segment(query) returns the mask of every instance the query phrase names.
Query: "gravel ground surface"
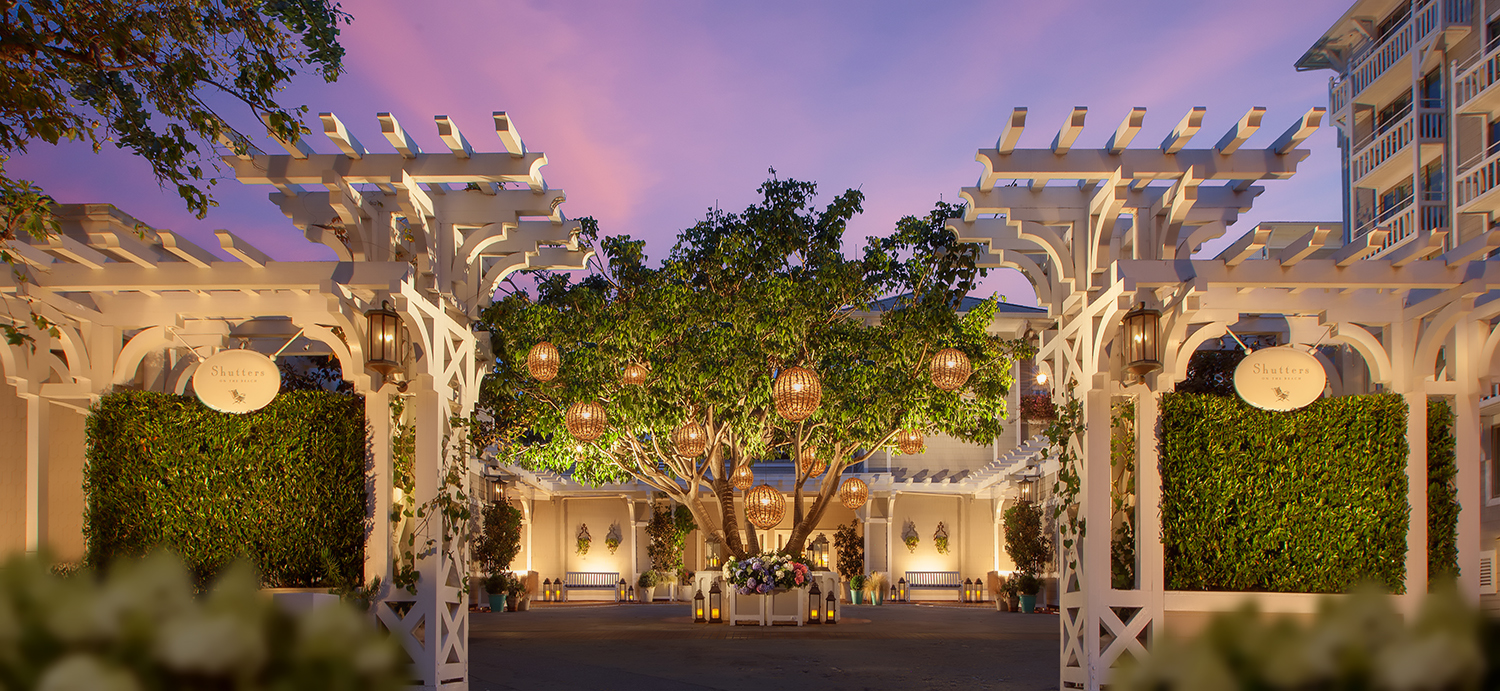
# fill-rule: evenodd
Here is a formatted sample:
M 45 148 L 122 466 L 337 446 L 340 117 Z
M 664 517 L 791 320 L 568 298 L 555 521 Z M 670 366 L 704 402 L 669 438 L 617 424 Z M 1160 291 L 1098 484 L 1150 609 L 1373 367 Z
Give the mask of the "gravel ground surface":
M 772 627 L 691 624 L 685 604 L 532 607 L 531 611 L 515 613 L 473 613 L 470 617 L 470 688 L 475 691 L 569 689 L 646 689 L 657 691 L 696 689 L 752 690 L 831 689 L 938 689 L 1035 690 L 1058 688 L 1059 625 L 1057 615 L 1000 613 L 991 608 L 911 605 L 845 606 L 844 619 L 834 626 Z

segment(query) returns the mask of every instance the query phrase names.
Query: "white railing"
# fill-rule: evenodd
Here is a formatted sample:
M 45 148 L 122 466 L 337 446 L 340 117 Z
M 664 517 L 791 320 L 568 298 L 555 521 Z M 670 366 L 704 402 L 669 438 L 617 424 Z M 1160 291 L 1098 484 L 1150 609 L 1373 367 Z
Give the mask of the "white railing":
M 1414 116 L 1408 113 L 1405 117 L 1376 136 L 1367 140 L 1363 147 L 1356 146 L 1356 153 L 1351 158 L 1350 167 L 1351 181 L 1358 181 L 1387 160 L 1399 153 L 1412 142 L 1414 131 Z
M 1454 103 L 1456 107 L 1462 107 L 1494 84 L 1500 77 L 1500 41 L 1490 46 L 1472 62 L 1457 69 L 1453 82 Z
M 1446 134 L 1447 112 L 1441 108 L 1420 108 L 1418 112 L 1418 136 L 1422 139 L 1444 139 Z
M 1357 240 L 1376 228 L 1388 229 L 1389 233 L 1379 248 L 1383 250 L 1401 242 L 1413 234 L 1417 226 L 1417 205 L 1413 204 L 1413 197 L 1408 197 L 1392 209 L 1379 213 L 1375 218 L 1365 222 L 1354 231 L 1353 236 Z
M 1414 46 L 1440 26 L 1465 25 L 1471 22 L 1473 0 L 1442 0 L 1442 2 L 1430 2 L 1416 9 L 1414 14 L 1378 43 L 1367 42 L 1353 51 L 1349 61 L 1350 68 L 1343 77 L 1330 82 L 1330 104 L 1335 114 L 1349 104 L 1352 99 L 1373 83 L 1408 52 Z
M 1461 209 L 1492 190 L 1500 183 L 1500 149 L 1496 149 L 1477 165 L 1460 174 L 1454 186 L 1456 204 L 1456 208 Z

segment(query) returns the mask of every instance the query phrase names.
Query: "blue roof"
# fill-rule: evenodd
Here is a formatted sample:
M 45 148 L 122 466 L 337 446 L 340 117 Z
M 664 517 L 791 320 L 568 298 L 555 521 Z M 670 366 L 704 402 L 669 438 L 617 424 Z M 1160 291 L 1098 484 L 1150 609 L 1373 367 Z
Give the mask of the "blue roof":
M 1043 317 L 1048 311 L 1039 307 L 1030 307 L 1001 301 L 997 303 L 997 314 L 1039 315 Z M 897 301 L 905 298 L 910 294 L 902 294 L 871 302 L 871 311 L 885 311 L 893 308 Z M 971 296 L 965 296 L 962 301 L 959 310 L 961 312 L 967 312 L 979 306 L 985 299 Z

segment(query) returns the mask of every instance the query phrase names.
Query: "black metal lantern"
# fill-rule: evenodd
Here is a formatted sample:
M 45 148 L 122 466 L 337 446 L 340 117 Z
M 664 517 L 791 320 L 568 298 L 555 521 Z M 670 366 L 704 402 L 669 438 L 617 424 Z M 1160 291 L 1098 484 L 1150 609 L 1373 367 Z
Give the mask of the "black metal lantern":
M 616 601 L 621 602 L 625 601 L 627 596 L 627 582 L 622 578 L 616 583 Z
M 401 368 L 401 361 L 405 350 L 404 335 L 399 314 L 391 309 L 388 301 L 383 301 L 380 308 L 370 310 L 365 313 L 367 321 L 367 334 L 366 367 L 376 371 L 388 378 Z
M 824 603 L 825 607 L 823 623 L 828 624 L 837 624 L 837 599 L 834 591 L 830 590 L 826 595 Z
M 694 623 L 706 623 L 707 619 L 705 615 L 705 597 L 700 587 L 693 599 L 694 603 Z
M 550 578 L 543 580 L 543 602 L 551 602 L 551 595 L 552 583 Z
M 973 600 L 972 594 L 973 588 L 973 583 L 972 579 L 965 579 L 963 593 L 963 602 L 972 602 Z
M 1020 482 L 1020 501 L 1025 502 L 1035 501 L 1035 487 L 1037 483 L 1037 478 L 1030 476 L 1024 476 Z
M 888 596 L 889 601 L 894 602 L 898 601 L 898 590 L 896 584 L 892 583 L 890 587 L 890 592 Z
M 715 580 L 712 585 L 709 594 L 708 602 L 709 610 L 709 623 L 722 623 L 722 616 L 723 594 L 719 581 Z
M 634 585 L 630 585 L 627 590 L 628 594 L 628 600 L 632 602 L 636 602 L 636 593 Z
M 819 615 L 822 603 L 821 590 L 815 580 L 811 585 L 808 594 L 808 613 L 807 624 L 821 624 Z
M 815 570 L 828 570 L 829 566 L 829 541 L 825 534 L 820 533 L 817 539 L 811 543 L 811 554 L 812 568 Z
M 903 576 L 896 583 L 897 588 L 896 599 L 902 602 L 907 601 L 907 587 L 908 585 L 906 580 Z
M 1143 301 L 1139 306 L 1126 314 L 1122 323 L 1122 332 L 1125 341 L 1124 354 L 1127 370 L 1139 377 L 1162 369 L 1159 342 L 1159 326 L 1160 312 L 1155 309 L 1148 309 Z

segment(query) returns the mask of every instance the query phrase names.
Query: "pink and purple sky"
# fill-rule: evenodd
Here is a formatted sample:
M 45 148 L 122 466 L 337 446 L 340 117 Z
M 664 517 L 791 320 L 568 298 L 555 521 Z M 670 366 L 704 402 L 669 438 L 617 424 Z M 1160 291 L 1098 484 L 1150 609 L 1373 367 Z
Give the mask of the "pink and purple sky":
M 1030 108 L 1023 148 L 1047 147 L 1073 106 L 1089 107 L 1088 124 L 1074 148 L 1100 147 L 1133 105 L 1149 109 L 1135 147 L 1155 146 L 1193 105 L 1208 109 L 1196 146 L 1210 146 L 1252 106 L 1268 107 L 1263 129 L 1246 146 L 1265 146 L 1311 106 L 1326 106 L 1329 72 L 1297 73 L 1291 65 L 1347 8 L 1350 0 L 1260 0 L 1249 2 L 1067 0 L 943 2 L 525 2 L 344 0 L 355 21 L 343 29 L 347 74 L 333 85 L 302 75 L 286 92 L 283 102 L 309 105 L 310 144 L 320 152 L 336 152 L 316 121 L 317 112 L 334 111 L 369 150 L 389 152 L 374 113 L 392 111 L 426 151 L 443 151 L 431 117 L 449 114 L 478 150 L 500 151 L 489 113 L 507 110 L 530 150 L 547 152 L 546 180 L 569 194 L 563 210 L 570 217 L 595 216 L 604 232 L 646 238 L 651 257 L 665 256 L 678 230 L 690 226 L 711 206 L 737 211 L 755 199 L 755 189 L 773 166 L 781 176 L 816 181 L 825 198 L 852 186 L 866 193 L 865 211 L 851 230 L 857 236 L 887 233 L 900 216 L 925 213 L 940 198 L 951 201 L 978 177 L 975 149 L 992 147 L 1012 107 Z M 304 241 L 266 197 L 271 188 L 240 185 L 227 171 L 213 193 L 220 206 L 200 221 L 187 212 L 176 194 L 158 187 L 146 164 L 112 147 L 96 156 L 83 146 L 38 146 L 6 165 L 11 175 L 35 180 L 63 203 L 109 202 L 154 227 L 178 230 L 205 247 L 218 247 L 211 231 L 227 227 L 279 259 L 332 259 L 332 253 Z M 1231 239 L 1261 220 L 1339 220 L 1339 164 L 1333 129 L 1326 123 L 1305 145 L 1313 151 L 1292 181 L 1268 182 L 1254 209 L 1229 230 Z M 1016 302 L 1036 304 L 1023 279 L 1006 271 L 984 285 Z M 231 117 L 250 134 L 248 112 Z

